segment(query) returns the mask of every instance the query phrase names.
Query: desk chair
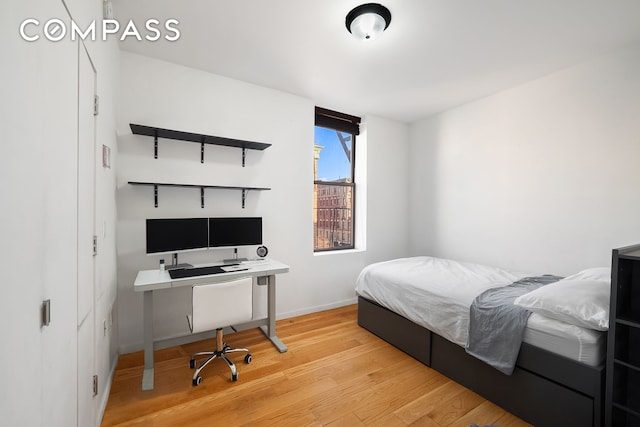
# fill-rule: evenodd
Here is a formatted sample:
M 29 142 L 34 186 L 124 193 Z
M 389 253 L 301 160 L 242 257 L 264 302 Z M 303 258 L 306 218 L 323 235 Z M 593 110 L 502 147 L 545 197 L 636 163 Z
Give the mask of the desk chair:
M 197 285 L 192 288 L 192 312 L 187 318 L 192 333 L 216 329 L 216 350 L 196 353 L 191 356 L 190 363 L 190 368 L 196 368 L 192 382 L 195 387 L 201 382 L 200 371 L 214 359 L 221 358 L 226 362 L 231 370 L 231 381 L 237 381 L 238 375 L 235 365 L 226 355 L 235 352 L 247 352 L 243 362 L 247 364 L 251 362 L 252 357 L 247 348 L 239 348 L 233 349 L 223 342 L 223 327 L 246 322 L 252 320 L 252 277 L 230 281 L 201 285 Z M 203 355 L 210 356 L 198 367 L 195 358 Z

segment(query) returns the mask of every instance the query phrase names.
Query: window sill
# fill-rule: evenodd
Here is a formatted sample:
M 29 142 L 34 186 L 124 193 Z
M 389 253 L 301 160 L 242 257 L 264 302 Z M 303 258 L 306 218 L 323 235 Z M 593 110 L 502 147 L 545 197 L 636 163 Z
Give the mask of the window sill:
M 363 249 L 354 248 L 356 249 L 331 250 L 315 252 L 314 251 L 314 256 L 321 256 L 334 255 L 345 254 L 362 253 L 366 251 Z

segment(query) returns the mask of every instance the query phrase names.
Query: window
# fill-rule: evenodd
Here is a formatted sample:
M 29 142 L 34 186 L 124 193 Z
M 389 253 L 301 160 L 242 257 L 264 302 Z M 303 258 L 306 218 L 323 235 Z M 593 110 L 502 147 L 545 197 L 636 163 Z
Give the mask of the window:
M 356 186 L 354 181 L 356 136 L 359 132 L 360 118 L 322 108 L 316 107 L 315 116 L 314 161 L 314 203 L 313 216 L 314 238 L 314 251 L 322 251 L 354 248 L 355 200 L 355 194 Z

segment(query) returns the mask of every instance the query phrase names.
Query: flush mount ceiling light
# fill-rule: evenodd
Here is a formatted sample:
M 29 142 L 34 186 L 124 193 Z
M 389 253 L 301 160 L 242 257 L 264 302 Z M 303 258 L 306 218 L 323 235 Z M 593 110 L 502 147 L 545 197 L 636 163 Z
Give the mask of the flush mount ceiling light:
M 391 14 L 389 10 L 380 4 L 374 3 L 367 3 L 356 7 L 347 14 L 345 23 L 349 32 L 359 39 L 364 40 L 374 39 L 382 33 L 389 26 L 391 19 Z

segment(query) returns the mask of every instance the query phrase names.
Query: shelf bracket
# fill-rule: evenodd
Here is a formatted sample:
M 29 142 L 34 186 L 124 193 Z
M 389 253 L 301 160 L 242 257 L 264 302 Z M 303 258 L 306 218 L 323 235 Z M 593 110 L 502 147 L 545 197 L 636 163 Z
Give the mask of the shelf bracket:
M 246 152 L 246 148 L 242 148 L 242 167 L 245 167 Z
M 158 137 L 157 132 L 155 132 L 154 137 L 154 159 L 157 159 L 158 157 Z
M 156 184 L 154 184 L 154 200 L 155 208 L 159 207 L 158 206 L 158 185 Z
M 201 206 L 201 208 L 204 208 L 204 197 L 205 189 L 204 187 L 200 187 Z
M 242 206 L 243 210 L 245 207 L 245 203 L 246 197 L 248 193 L 249 190 L 247 189 L 242 189 Z
M 204 159 L 205 143 L 203 142 L 201 142 L 201 164 L 204 163 Z

